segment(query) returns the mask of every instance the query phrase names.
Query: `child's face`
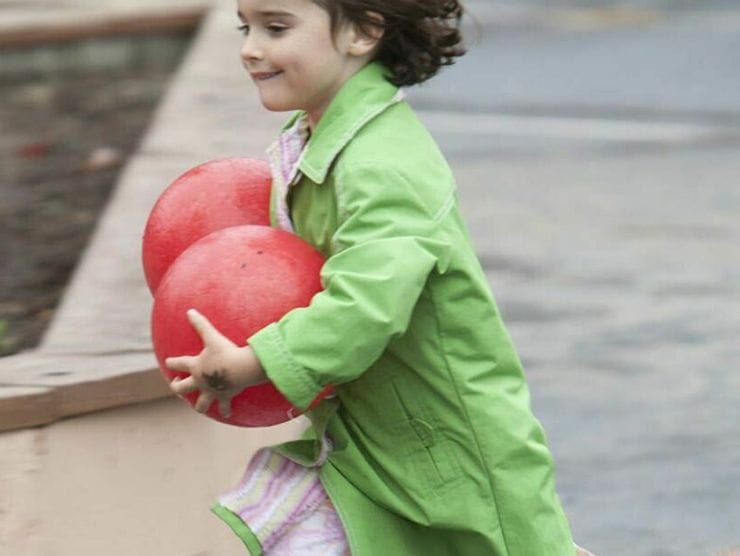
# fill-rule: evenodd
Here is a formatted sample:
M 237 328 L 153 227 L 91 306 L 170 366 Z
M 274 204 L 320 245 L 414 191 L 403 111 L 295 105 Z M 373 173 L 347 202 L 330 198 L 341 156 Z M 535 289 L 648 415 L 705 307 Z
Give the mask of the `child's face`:
M 239 17 L 244 25 L 245 38 L 240 52 L 243 64 L 252 77 L 264 106 L 271 111 L 306 110 L 313 128 L 344 82 L 370 60 L 369 51 L 352 26 L 345 25 L 332 38 L 329 13 L 309 0 L 238 0 Z

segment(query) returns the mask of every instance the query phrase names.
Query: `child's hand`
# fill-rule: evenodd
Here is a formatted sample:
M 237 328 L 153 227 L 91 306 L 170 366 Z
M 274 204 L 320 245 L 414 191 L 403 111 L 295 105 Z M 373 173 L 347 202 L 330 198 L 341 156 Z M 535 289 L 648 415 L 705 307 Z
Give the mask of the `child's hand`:
M 224 417 L 229 417 L 231 409 L 231 399 L 246 388 L 267 381 L 266 375 L 252 349 L 247 346 L 241 348 L 224 336 L 213 326 L 207 318 L 192 308 L 187 314 L 189 320 L 202 339 L 204 348 L 198 356 L 167 357 L 165 363 L 170 369 L 190 373 L 189 377 L 183 379 L 175 378 L 170 384 L 171 389 L 179 396 L 199 390 L 201 393 L 194 407 L 200 413 L 206 413 L 214 401 L 219 400 L 219 412 Z

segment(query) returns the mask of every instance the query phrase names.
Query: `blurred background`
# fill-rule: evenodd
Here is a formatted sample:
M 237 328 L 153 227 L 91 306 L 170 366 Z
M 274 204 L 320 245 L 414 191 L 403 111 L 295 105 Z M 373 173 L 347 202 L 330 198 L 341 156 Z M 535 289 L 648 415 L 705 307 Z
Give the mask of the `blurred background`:
M 172 74 L 193 37 L 200 14 L 182 12 L 170 22 L 163 14 L 140 2 L 138 16 L 135 2 L 101 8 L 85 2 L 1 2 L 0 7 L 0 192 L 0 261 L 0 356 L 35 347 L 48 324 L 70 274 L 126 159 L 133 153 Z
M 503 315 L 527 370 L 535 411 L 547 431 L 556 462 L 559 490 L 578 542 L 600 555 L 711 555 L 740 546 L 740 247 L 740 2 L 736 0 L 533 1 L 469 0 L 465 27 L 470 53 L 430 82 L 409 91 L 409 100 L 442 146 L 457 176 L 463 212 Z M 235 50 L 238 42 L 231 3 L 133 2 L 0 2 L 0 355 L 34 353 L 123 168 L 135 163 L 142 136 L 177 127 L 167 141 L 150 143 L 146 157 L 173 160 L 165 146 L 174 143 L 193 165 L 217 154 L 239 154 L 247 138 L 233 129 L 246 123 L 260 128 L 253 143 L 266 146 L 282 116 L 258 125 L 261 109 L 240 72 Z M 157 450 L 178 453 L 195 433 L 210 447 L 228 446 L 241 463 L 237 432 L 202 423 L 175 402 L 168 400 L 96 413 L 39 429 L 0 433 L 5 448 L 0 464 L 0 534 L 21 554 L 130 554 L 134 547 L 142 554 L 238 554 L 238 547 L 208 535 L 222 524 L 189 516 L 200 540 L 180 544 L 122 510 L 81 498 L 74 506 L 80 517 L 91 507 L 107 521 L 118 519 L 141 537 L 100 552 L 119 530 L 108 524 L 86 534 L 85 519 L 66 525 L 80 537 L 67 548 L 50 540 L 63 526 L 46 524 L 27 494 L 47 492 L 50 508 L 70 500 L 64 476 L 54 478 L 50 469 L 81 446 L 86 477 L 71 473 L 76 487 L 97 476 L 103 490 L 136 506 L 152 500 L 167 511 L 188 506 L 171 483 L 142 485 L 126 468 L 188 480 L 188 469 L 173 466 Z M 177 98 L 193 99 L 195 110 L 166 108 L 152 121 L 164 94 L 177 86 Z M 100 456 L 90 456 L 89 445 L 104 446 L 112 428 L 125 431 L 112 448 L 99 448 Z M 191 140 L 211 130 L 216 140 L 181 147 L 182 128 Z M 225 483 L 211 476 L 200 497 L 208 501 Z M 144 434 L 136 424 L 155 417 L 161 430 Z M 137 279 L 139 270 L 123 256 L 120 271 Z M 42 539 L 29 546 L 18 539 L 32 533 Z M 211 4 L 215 15 L 204 29 L 202 18 Z M 221 461 L 219 469 L 239 469 L 240 463 Z M 146 454 L 144 463 L 134 463 L 136 447 Z M 139 241 L 138 224 L 132 224 L 132 245 Z M 122 210 L 116 218 L 142 219 Z M 11 511 L 8 501 L 26 500 Z M 204 458 L 196 469 L 211 470 Z M 169 434 L 183 435 L 173 445 Z

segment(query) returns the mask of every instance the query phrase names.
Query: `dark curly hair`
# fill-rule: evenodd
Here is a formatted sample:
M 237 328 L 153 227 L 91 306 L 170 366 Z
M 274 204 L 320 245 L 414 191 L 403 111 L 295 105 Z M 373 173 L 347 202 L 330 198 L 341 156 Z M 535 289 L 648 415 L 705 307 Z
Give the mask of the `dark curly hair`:
M 421 83 L 433 77 L 443 66 L 453 64 L 456 58 L 465 54 L 466 50 L 462 45 L 462 35 L 460 25 L 464 10 L 459 0 L 312 0 L 329 13 L 333 34 L 344 23 L 351 23 L 370 34 L 373 28 L 380 27 L 385 31 L 373 58 L 385 65 L 392 73 L 387 79 L 396 86 L 408 86 Z M 384 23 L 379 23 L 373 12 L 384 17 Z

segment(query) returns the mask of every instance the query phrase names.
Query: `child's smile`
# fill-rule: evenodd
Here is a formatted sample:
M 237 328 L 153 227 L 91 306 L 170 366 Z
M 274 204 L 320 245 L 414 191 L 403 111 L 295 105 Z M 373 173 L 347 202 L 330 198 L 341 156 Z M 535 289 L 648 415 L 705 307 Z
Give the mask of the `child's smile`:
M 252 78 L 259 81 L 263 81 L 274 78 L 283 73 L 281 70 L 277 72 L 264 72 L 252 73 Z
M 314 127 L 343 83 L 370 60 L 369 53 L 375 43 L 365 45 L 366 39 L 360 40 L 353 26 L 342 25 L 332 37 L 330 15 L 311 0 L 238 0 L 238 14 L 245 37 L 240 52 L 242 62 L 258 89 L 261 101 L 266 108 L 273 111 L 304 110 L 308 113 L 310 125 Z

